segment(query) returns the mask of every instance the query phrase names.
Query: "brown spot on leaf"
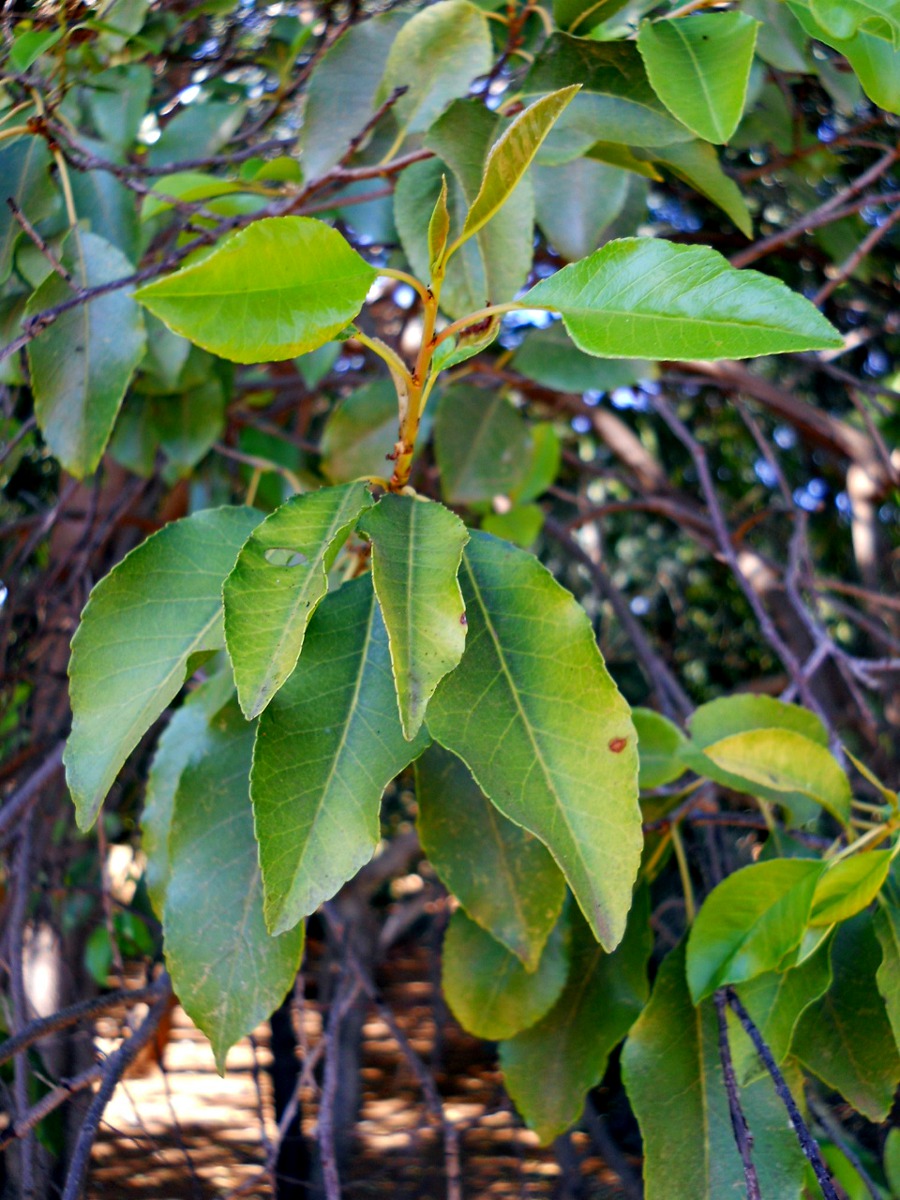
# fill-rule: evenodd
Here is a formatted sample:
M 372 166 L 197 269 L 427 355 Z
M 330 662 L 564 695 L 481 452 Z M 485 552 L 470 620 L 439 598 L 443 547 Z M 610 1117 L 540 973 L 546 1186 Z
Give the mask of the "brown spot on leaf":
M 468 622 L 467 621 L 467 617 L 465 613 L 462 613 L 459 619 L 462 626 L 467 626 Z
M 608 744 L 610 751 L 617 754 L 622 752 L 625 748 L 628 740 L 627 737 L 617 737 L 610 740 Z

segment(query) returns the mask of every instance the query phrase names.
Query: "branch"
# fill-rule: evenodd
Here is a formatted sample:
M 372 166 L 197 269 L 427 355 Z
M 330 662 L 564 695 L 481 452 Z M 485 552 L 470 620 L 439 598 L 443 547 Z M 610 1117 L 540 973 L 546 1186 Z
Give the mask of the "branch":
M 727 1002 L 723 992 L 720 988 L 714 995 L 714 1003 L 716 1011 L 718 1028 L 718 1047 L 728 1099 L 731 1119 L 735 1142 L 741 1158 L 747 1190 L 747 1200 L 762 1200 L 758 1176 L 752 1160 L 753 1138 L 742 1108 L 729 1042 L 726 1015 Z
M 0 840 L 7 833 L 15 822 L 28 811 L 38 798 L 41 790 L 62 766 L 64 743 L 60 742 L 26 782 L 10 797 L 0 810 Z

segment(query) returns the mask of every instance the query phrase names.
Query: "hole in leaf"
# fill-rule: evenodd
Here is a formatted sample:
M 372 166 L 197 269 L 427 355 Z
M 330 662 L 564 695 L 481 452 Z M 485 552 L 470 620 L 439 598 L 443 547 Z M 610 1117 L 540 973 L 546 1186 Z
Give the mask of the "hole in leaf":
M 264 556 L 267 562 L 276 567 L 295 567 L 308 564 L 309 559 L 303 553 L 290 548 L 270 548 L 264 551 Z

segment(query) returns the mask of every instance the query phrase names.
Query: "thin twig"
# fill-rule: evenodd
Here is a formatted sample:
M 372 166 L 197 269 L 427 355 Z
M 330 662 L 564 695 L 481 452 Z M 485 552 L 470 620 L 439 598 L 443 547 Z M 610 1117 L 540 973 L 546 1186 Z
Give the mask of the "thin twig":
M 742 1163 L 747 1191 L 747 1200 L 761 1200 L 759 1180 L 752 1158 L 753 1135 L 748 1125 L 741 1103 L 729 1042 L 726 1015 L 727 1000 L 721 989 L 714 993 L 714 1005 L 716 1010 L 718 1029 L 718 1048 L 729 1105 L 729 1109 L 735 1141 Z

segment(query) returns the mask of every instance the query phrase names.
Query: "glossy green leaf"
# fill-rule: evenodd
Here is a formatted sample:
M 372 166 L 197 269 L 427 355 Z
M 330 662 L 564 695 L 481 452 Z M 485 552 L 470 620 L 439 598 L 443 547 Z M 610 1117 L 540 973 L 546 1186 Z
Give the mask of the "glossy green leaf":
M 272 934 L 291 928 L 331 896 L 370 859 L 378 843 L 380 799 L 385 786 L 428 745 L 423 731 L 412 744 L 404 738 L 399 719 L 386 630 L 375 597 L 370 574 L 346 584 L 325 598 L 310 623 L 302 655 L 295 670 L 260 718 L 254 756 L 251 789 L 264 886 L 266 922 Z
M 522 111 L 512 122 L 491 149 L 486 161 L 481 187 L 470 208 L 461 234 L 462 240 L 471 237 L 490 220 L 505 203 L 525 174 L 541 144 L 560 115 L 578 92 L 579 85 L 573 84 L 540 99 Z
M 294 670 L 300 655 L 309 622 L 327 590 L 327 571 L 362 512 L 372 504 L 372 498 L 364 482 L 316 491 L 293 497 L 263 521 L 247 539 L 223 588 L 225 639 L 234 670 L 241 707 L 248 720 L 260 714 Z
M 466 641 L 466 617 L 457 575 L 468 534 L 462 521 L 441 504 L 407 496 L 387 495 L 360 520 L 360 531 L 372 542 L 374 588 L 387 630 L 401 722 L 406 739 L 412 740 L 421 729 L 429 701 L 442 678 L 459 664 Z
M 892 41 L 894 49 L 900 48 L 900 0 L 810 0 L 810 10 L 817 23 L 833 37 L 844 40 L 850 39 L 861 31 Z
M 441 493 L 449 504 L 462 505 L 488 501 L 497 495 L 508 495 L 524 482 L 530 462 L 532 448 L 530 432 L 524 419 L 497 387 L 489 391 L 462 384 L 447 390 L 442 396 L 436 411 L 434 435 L 435 453 L 441 476 Z
M 716 1200 L 745 1194 L 743 1166 L 736 1149 L 719 1053 L 717 1016 L 711 1000 L 695 1008 L 685 980 L 683 945 L 670 953 L 660 968 L 649 1003 L 630 1032 L 622 1057 L 623 1079 L 643 1137 L 645 1200 L 672 1200 L 683 1197 L 692 1200 Z M 804 1178 L 804 1161 L 780 1100 L 776 1095 L 768 1077 L 740 1090 L 740 1103 L 753 1134 L 753 1161 L 759 1176 L 761 1195 L 782 1200 L 799 1200 Z
M 544 1145 L 568 1130 L 581 1115 L 587 1092 L 602 1081 L 609 1055 L 642 1010 L 648 994 L 647 965 L 652 948 L 647 896 L 638 892 L 623 941 L 614 953 L 608 955 L 597 943 L 586 923 L 574 907 L 571 912 L 571 963 L 565 989 L 553 1009 L 536 1025 L 500 1045 L 499 1055 L 506 1086 L 520 1113 Z
M 249 796 L 249 775 L 255 729 L 245 721 L 234 702 L 213 720 L 206 754 L 183 770 L 176 795 L 169 841 L 170 869 L 164 908 L 164 940 L 166 961 L 175 989 L 189 1016 L 211 1041 L 219 1072 L 223 1074 L 228 1049 L 270 1015 L 292 986 L 302 956 L 304 937 L 303 925 L 278 937 L 269 937 L 263 920 L 262 892 Z
M 626 704 L 606 670 L 585 612 L 533 556 L 479 532 L 473 532 L 464 552 L 460 576 L 468 621 L 467 647 L 459 667 L 441 683 L 429 707 L 428 726 L 436 739 L 466 762 L 482 789 L 504 814 L 541 838 L 556 859 L 597 937 L 610 950 L 622 939 L 642 846 L 637 792 L 636 737 Z
M 173 716 L 160 738 L 148 775 L 143 812 L 141 818 L 141 846 L 146 862 L 144 878 L 154 911 L 162 918 L 169 875 L 168 841 L 176 794 L 182 773 L 188 765 L 201 759 L 211 752 L 216 735 L 211 725 L 212 718 L 228 703 L 235 690 L 229 669 L 212 676 L 194 690 Z
M 423 849 L 443 884 L 455 895 L 469 916 L 520 959 L 528 971 L 536 968 L 548 936 L 561 911 L 565 893 L 564 878 L 543 844 L 526 830 L 504 817 L 478 787 L 464 763 L 435 744 L 416 763 L 417 826 Z
M 390 50 L 376 101 L 385 100 L 398 86 L 408 89 L 394 107 L 393 114 L 403 133 L 425 132 L 452 100 L 466 95 L 473 80 L 490 71 L 493 55 L 487 18 L 482 11 L 468 0 L 440 0 L 434 4 L 416 13 L 397 34 Z
M 808 922 L 816 886 L 825 869 L 825 863 L 807 859 L 777 859 L 747 866 L 729 876 L 712 891 L 703 904 L 691 929 L 687 945 L 687 978 L 694 1001 L 698 1003 L 724 984 L 744 982 L 778 967 L 784 958 L 799 945 Z
M 737 733 L 706 746 L 701 754 L 696 754 L 690 746 L 683 748 L 682 757 L 692 768 L 702 774 L 706 773 L 727 785 L 756 794 L 758 790 L 765 795 L 784 796 L 784 802 L 790 804 L 790 797 L 797 794 L 815 801 L 844 824 L 849 818 L 852 795 L 848 777 L 828 750 L 799 733 L 789 729 L 756 729 L 743 733 Z
M 876 980 L 881 954 L 870 914 L 861 914 L 838 927 L 832 946 L 831 957 L 834 980 L 826 995 L 803 1013 L 794 1035 L 793 1052 L 805 1066 L 870 1121 L 877 1123 L 887 1119 L 900 1078 L 900 1055 Z
M 673 722 L 652 710 L 644 708 L 633 708 L 632 716 L 638 736 L 639 784 L 642 789 L 652 789 L 662 787 L 680 778 L 686 768 L 678 753 L 685 740 L 684 735 Z
M 790 729 L 827 749 L 828 743 L 827 731 L 818 716 L 801 706 L 787 703 L 768 696 L 749 693 L 740 693 L 703 704 L 694 711 L 688 723 L 691 740 L 702 749 L 732 735 L 760 729 Z
M 826 992 L 832 980 L 829 948 L 822 946 L 802 964 L 788 970 L 767 972 L 737 987 L 738 995 L 772 1053 L 775 1062 L 780 1065 L 787 1059 L 797 1023 L 805 1010 Z M 765 1070 L 748 1036 L 737 1034 L 739 1024 L 733 1014 L 729 1014 L 733 1059 L 739 1082 L 743 1084 L 763 1074 Z
M 797 18 L 807 34 L 824 42 L 846 57 L 867 95 L 874 103 L 892 113 L 900 113 L 900 53 L 889 41 L 861 29 L 851 38 L 844 39 L 833 36 L 815 20 L 808 0 L 791 0 L 787 6 Z
M 317 179 L 336 165 L 349 148 L 352 140 L 364 127 L 375 109 L 376 97 L 392 45 L 407 17 L 403 13 L 389 12 L 375 15 L 345 30 L 320 59 L 309 80 L 300 139 L 301 163 L 308 179 Z
M 264 218 L 223 240 L 209 255 L 179 271 L 143 286 L 136 296 L 173 330 L 220 356 L 246 363 L 293 357 L 320 346 L 342 330 L 358 313 L 376 273 L 348 244 L 338 232 L 319 221 L 301 217 Z
M 661 145 L 690 140 L 691 132 L 669 113 L 653 91 L 635 43 L 626 41 L 599 42 L 557 33 L 550 39 L 526 77 L 522 89 L 524 96 L 543 94 L 577 82 L 582 84 L 582 91 L 571 103 L 545 142 L 538 156 L 538 162 L 548 165 L 568 162 L 584 154 L 597 142 L 604 141 L 628 145 Z
M 248 508 L 223 508 L 200 512 L 167 525 L 131 552 L 93 589 L 73 641 L 69 672 L 73 725 L 65 753 L 68 782 L 81 829 L 89 828 L 123 763 L 144 734 L 182 687 L 191 655 L 223 647 L 221 588 L 240 548 L 262 515 Z
M 790 291 L 780 280 L 752 270 L 735 271 L 719 253 L 707 247 L 681 246 L 656 238 L 629 238 L 608 244 L 585 260 L 569 265 L 531 289 L 522 299 L 523 306 L 559 310 L 575 344 L 588 353 L 615 358 L 643 356 L 669 360 L 739 358 L 799 350 L 841 347 L 843 339 L 808 300 Z
M 637 43 L 654 90 L 672 114 L 698 136 L 710 142 L 726 143 L 735 131 L 743 112 L 759 23 L 745 13 L 735 12 L 696 14 L 686 18 L 646 22 L 641 27 Z
M 555 1004 L 566 982 L 568 963 L 567 946 L 563 928 L 558 924 L 550 935 L 536 969 L 529 972 L 518 958 L 459 909 L 452 916 L 444 939 L 442 957 L 442 983 L 445 998 L 456 1019 L 468 1032 L 489 1040 L 508 1038 L 533 1025 Z
M 64 312 L 29 344 L 28 351 L 36 416 L 44 438 L 65 469 L 78 478 L 91 474 L 100 462 L 127 387 L 145 351 L 145 333 L 141 312 L 127 289 L 120 289 Z M 120 251 L 98 236 L 73 230 L 66 242 L 63 259 L 78 287 L 92 287 L 131 275 L 133 268 Z M 26 312 L 29 316 L 71 299 L 72 289 L 55 272 L 39 287 L 30 300 Z
M 647 151 L 656 164 L 665 168 L 720 208 L 747 237 L 751 237 L 753 230 L 752 219 L 745 199 L 735 181 L 723 171 L 714 147 L 705 142 L 693 141 Z
M 817 884 L 809 923 L 813 926 L 827 926 L 847 920 L 871 904 L 885 883 L 891 864 L 891 852 L 875 850 L 854 855 L 831 864 Z
M 656 373 L 655 367 L 643 360 L 599 359 L 580 350 L 572 342 L 560 321 L 555 321 L 547 327 L 530 331 L 512 360 L 513 367 L 526 377 L 554 390 L 573 392 L 595 391 L 610 392 L 620 387 L 629 387 L 641 380 L 653 378 Z
M 538 166 L 533 169 L 537 221 L 545 236 L 564 259 L 571 262 L 589 255 L 601 244 L 603 232 L 620 213 L 624 205 L 628 189 L 628 176 L 625 171 L 588 158 L 578 158 L 571 162 L 552 167 Z

